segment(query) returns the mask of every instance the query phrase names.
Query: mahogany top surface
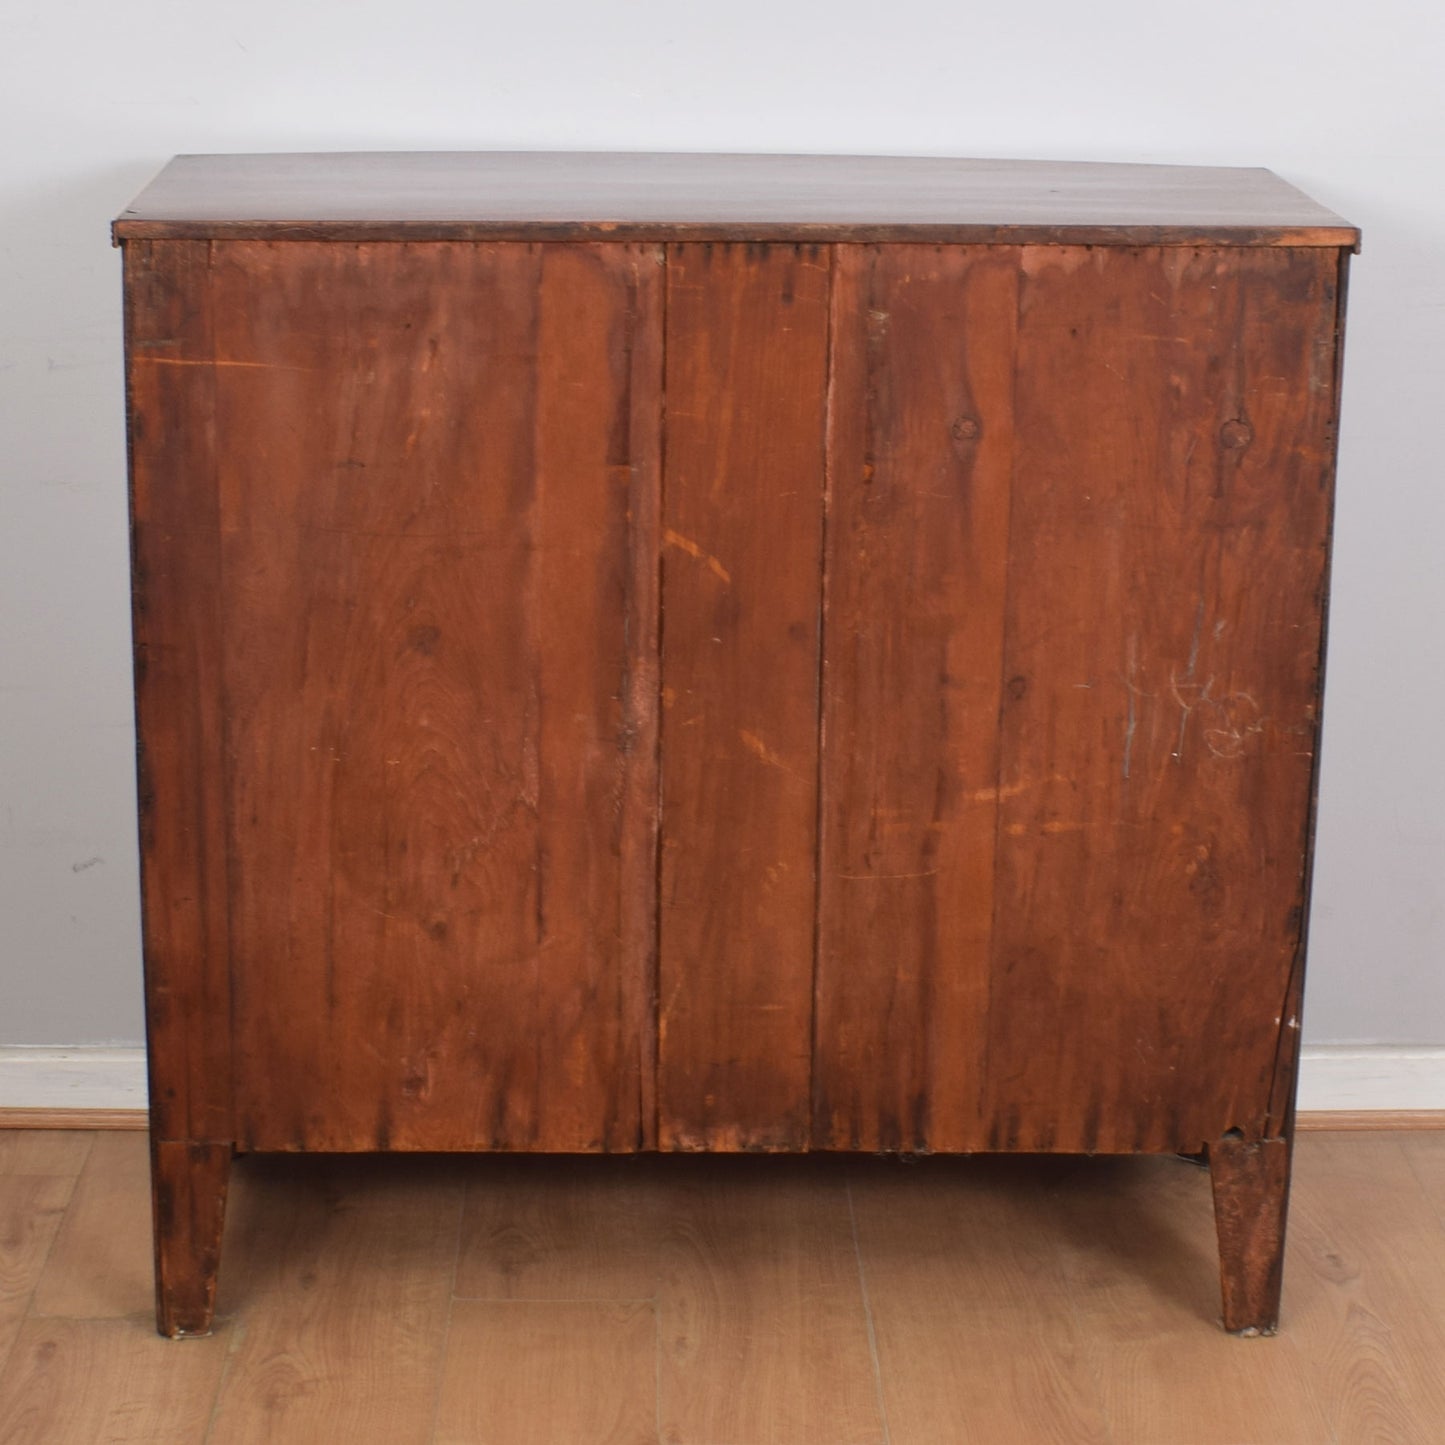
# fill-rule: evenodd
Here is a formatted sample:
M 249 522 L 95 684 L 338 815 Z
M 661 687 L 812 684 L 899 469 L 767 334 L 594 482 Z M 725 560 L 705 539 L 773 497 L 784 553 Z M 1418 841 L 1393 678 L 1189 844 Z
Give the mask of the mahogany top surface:
M 898 241 L 1152 245 L 1358 246 L 1359 230 L 1266 169 L 910 157 L 542 152 L 353 152 L 176 156 L 113 225 L 115 239 L 549 239 Z

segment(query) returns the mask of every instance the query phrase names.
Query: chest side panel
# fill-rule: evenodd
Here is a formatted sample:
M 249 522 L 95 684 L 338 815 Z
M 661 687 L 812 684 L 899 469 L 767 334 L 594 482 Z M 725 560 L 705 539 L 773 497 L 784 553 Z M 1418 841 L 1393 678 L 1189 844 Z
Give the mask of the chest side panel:
M 1286 1005 L 1300 943 L 1313 777 L 1332 472 L 1338 256 L 1335 252 L 1040 248 L 1023 250 L 998 785 L 997 853 L 980 1146 L 1012 1149 L 1107 1150 L 1194 1148 L 1237 1127 L 1247 1139 L 1265 1133 L 1280 1032 L 1299 1027 Z
M 157 1139 L 226 1142 L 233 1138 L 223 726 L 220 679 L 222 614 L 217 583 L 221 546 L 214 457 L 216 379 L 208 282 L 209 244 L 192 241 L 129 242 L 125 255 L 128 418 L 130 451 L 134 637 L 141 875 L 151 1126 Z
M 256 1148 L 634 1148 L 647 1142 L 655 786 L 655 534 L 661 325 L 659 257 L 649 247 L 233 242 L 216 245 L 212 276 L 224 607 L 224 643 L 239 1139 Z

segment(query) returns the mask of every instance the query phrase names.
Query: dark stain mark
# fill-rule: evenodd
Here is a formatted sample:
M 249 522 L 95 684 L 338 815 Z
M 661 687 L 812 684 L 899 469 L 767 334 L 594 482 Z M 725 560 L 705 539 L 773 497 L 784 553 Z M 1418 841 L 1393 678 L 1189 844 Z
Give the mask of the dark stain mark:
M 1015 700 L 1021 700 L 1026 694 L 1028 687 L 1028 678 L 1023 675 L 1015 675 L 1008 680 L 1007 690 L 1011 698 Z
M 441 636 L 439 628 L 431 624 L 415 625 L 408 631 L 408 644 L 412 649 L 429 656 L 434 653 Z

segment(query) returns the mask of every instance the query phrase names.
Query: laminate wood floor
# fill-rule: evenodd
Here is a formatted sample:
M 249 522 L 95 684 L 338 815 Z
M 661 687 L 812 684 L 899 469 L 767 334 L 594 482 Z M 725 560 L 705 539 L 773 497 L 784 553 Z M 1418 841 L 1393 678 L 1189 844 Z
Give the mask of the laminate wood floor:
M 1274 1339 L 1234 1339 L 1221 1333 L 1207 1174 L 1174 1159 L 930 1159 L 911 1164 L 867 1158 L 254 1158 L 236 1163 L 215 1332 L 209 1339 L 166 1343 L 152 1333 L 146 1141 L 139 1133 L 0 1132 L 0 1443 L 379 1445 L 874 1445 L 1441 1445 L 1445 1440 L 1445 1133 L 1306 1133 L 1299 1137 L 1283 1332 Z

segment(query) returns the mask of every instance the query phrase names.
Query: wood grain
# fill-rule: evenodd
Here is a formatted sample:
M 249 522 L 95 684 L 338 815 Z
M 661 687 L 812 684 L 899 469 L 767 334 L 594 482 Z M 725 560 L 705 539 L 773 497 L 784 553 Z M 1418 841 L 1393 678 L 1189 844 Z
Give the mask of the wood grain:
M 477 152 L 178 156 L 114 223 L 116 238 L 168 235 L 239 238 L 525 240 L 542 239 L 711 241 L 1144 244 L 1357 245 L 1359 231 L 1265 169 L 873 156 Z
M 228 1339 L 200 1340 L 178 1346 L 129 1321 L 32 1318 L 25 1323 L 0 1380 L 0 1441 L 7 1445 L 92 1445 L 193 1445 L 206 1437 L 216 1385 L 225 1366 Z
M 1188 1441 L 1188 1445 L 1234 1445 L 1257 1441 L 1280 1445 L 1320 1445 L 1332 1436 L 1312 1383 L 1308 1346 L 1289 1328 L 1271 1340 L 1243 1340 L 1220 1331 L 1209 1183 L 1204 1172 L 1174 1159 L 1076 1161 L 1053 1194 L 1026 1205 L 1022 1229 L 1044 1227 L 1059 1242 L 1085 1363 L 1096 1379 L 1114 1441 Z
M 1413 1172 L 1445 1225 L 1445 1146 L 1442 1142 L 1442 1136 L 1445 1132 L 1445 1121 L 1435 1131 L 1415 1137 L 1400 1140 L 1401 1148 Z
M 1382 1132 L 1395 1130 L 1429 1132 L 1445 1129 L 1445 1111 L 1437 1110 L 1308 1110 L 1297 1113 L 1295 1120 L 1296 1130 L 1337 1132 L 1348 1131 Z
M 972 1150 L 981 1144 L 978 1108 L 987 1022 L 998 773 L 997 734 L 1013 437 L 1014 339 L 1018 300 L 1018 252 L 1012 248 L 846 247 L 835 260 L 829 429 L 823 744 L 813 1141 L 816 1148 Z
M 36 1313 L 80 1319 L 136 1318 L 149 1312 L 153 1304 L 151 1179 L 146 1135 L 128 1133 L 92 1135 L 88 1158 L 78 1177 L 65 1218 L 35 1292 L 33 1308 Z
M 130 463 L 133 622 L 143 935 L 151 1115 L 160 1138 L 223 1142 L 233 1139 L 224 722 L 221 690 L 220 515 L 216 479 L 216 392 L 208 246 L 205 242 L 163 241 L 126 247 L 125 317 Z
M 1088 1324 L 1076 1317 L 1060 1254 L 1058 1221 L 1041 1219 L 1040 1199 L 1056 1199 L 1068 1166 L 1061 1161 L 937 1160 L 907 1166 L 862 1160 L 849 1168 L 860 1258 L 877 1346 L 889 1440 L 899 1445 L 1114 1445 L 1081 1343 Z
M 459 1301 L 454 1304 L 435 1432 L 435 1445 L 515 1445 L 524 1441 L 584 1441 L 597 1445 L 656 1445 L 655 1321 L 651 1302 L 529 1302 Z
M 361 1445 L 422 1445 L 429 1440 L 442 1367 L 462 1197 L 462 1181 L 453 1161 L 257 1158 L 238 1172 L 230 1261 L 221 1281 L 221 1308 L 245 1318 L 217 1399 L 212 1438 L 241 1445 L 286 1440 L 339 1440 Z
M 934 1159 L 906 1165 L 890 1160 L 659 1158 L 641 1161 L 636 1207 L 678 1227 L 654 1232 L 670 1312 L 655 1315 L 666 1348 L 670 1321 L 709 1346 L 687 1361 L 686 1395 L 704 1404 L 701 1429 L 674 1429 L 675 1445 L 710 1445 L 754 1436 L 704 1433 L 710 1414 L 743 1416 L 768 1404 L 725 1403 L 749 1357 L 782 1339 L 786 1362 L 756 1377 L 768 1389 L 797 1369 L 791 1397 L 883 1398 L 891 1445 L 1031 1445 L 1099 1439 L 1101 1403 L 1108 1402 L 1105 1441 L 1204 1445 L 1283 1441 L 1432 1442 L 1445 1409 L 1437 1363 L 1445 1351 L 1439 1302 L 1445 1290 L 1445 1138 L 1354 1132 L 1298 1138 L 1283 1333 L 1269 1341 L 1228 1339 L 1212 1323 L 1218 1307 L 1209 1183 L 1203 1170 L 1165 1159 Z M 0 1342 L 0 1442 L 87 1445 L 99 1440 L 193 1443 L 204 1438 L 228 1350 L 246 1372 L 242 1387 L 229 1392 L 211 1440 L 428 1437 L 441 1381 L 464 1415 L 476 1398 L 508 1408 L 506 1445 L 589 1438 L 583 1430 L 549 1428 L 557 1400 L 569 1401 L 570 1374 L 545 1368 L 544 1352 L 509 1353 L 523 1340 L 555 1339 L 602 1403 L 630 1396 L 646 1326 L 600 1291 L 642 1279 L 614 1274 L 604 1241 L 621 1159 L 528 1159 L 497 1173 L 494 1160 L 331 1160 L 253 1157 L 237 1163 L 218 1335 L 174 1344 L 150 1334 L 143 1271 L 130 1289 L 131 1317 L 77 1321 L 39 1313 L 33 1298 L 8 1363 Z M 463 1181 L 522 1229 L 536 1200 L 545 1202 L 547 1240 L 586 1302 L 539 1301 L 515 1334 L 485 1325 L 489 1349 L 472 1348 L 469 1321 L 522 1302 L 447 1301 Z M 115 1220 L 143 1259 L 148 1190 L 143 1167 L 107 1191 L 112 1214 L 73 1194 L 85 1227 L 55 1231 L 45 1272 L 78 1280 L 113 1270 Z M 54 1218 L 45 1175 L 0 1172 L 0 1190 L 38 1188 L 0 1230 L 0 1275 L 21 1290 Z M 814 1293 L 822 1250 L 836 1278 L 848 1267 L 839 1218 L 851 1177 L 861 1266 L 856 1294 Z M 801 1445 L 831 1439 L 827 1415 L 788 1408 Z M 519 1287 L 563 1282 L 537 1254 L 508 1278 Z M 843 1334 L 872 1315 L 878 1363 Z M 784 1199 L 785 1216 L 754 1218 L 760 1195 Z M 144 1163 L 144 1139 L 122 1134 L 111 1139 Z M 819 1325 L 844 1346 L 808 1346 Z M 16 1157 L 0 1133 L 0 1162 Z M 452 1319 L 450 1356 L 439 1342 Z
M 668 248 L 662 663 L 662 846 L 659 936 L 659 1140 L 664 1149 L 801 1148 L 808 1138 L 815 902 L 822 475 L 827 363 L 829 255 L 818 247 L 679 246 Z
M 1271 1094 L 1280 1035 L 1299 1026 L 1287 1009 L 1301 940 L 1306 849 L 1318 721 L 1321 606 L 1332 477 L 1337 257 L 1326 252 L 1025 249 L 999 771 L 1000 820 L 984 1114 L 989 1148 L 1048 1150 L 1193 1150 L 1237 1127 L 1248 1140 L 1271 1135 Z
M 80 1173 L 94 1142 L 93 1134 L 60 1130 L 26 1130 L 0 1130 L 0 1176 L 13 1174 L 42 1175 L 74 1177 Z
M 249 1148 L 635 1149 L 650 1135 L 651 918 L 655 861 L 655 538 L 661 285 L 657 254 L 643 247 L 275 246 L 239 243 L 218 248 L 213 283 L 224 376 L 217 398 L 227 600 L 225 655 L 237 985 L 239 1136 Z
M 73 1176 L 0 1174 L 0 1364 L 2 1368 L 32 1301 L 32 1294 L 61 1224 L 75 1183 Z
M 144 1130 L 149 1127 L 149 1114 L 146 1109 L 102 1108 L 91 1109 L 17 1108 L 0 1108 L 0 1131 L 35 1130 L 39 1131 Z
M 154 1225 L 155 1293 L 158 1332 L 171 1338 L 209 1334 L 212 1324 L 232 1151 L 230 1144 L 201 1144 L 153 1139 L 151 1172 Z
M 673 1442 L 747 1441 L 749 1445 L 876 1445 L 883 1437 L 844 1179 L 837 1161 L 711 1160 L 676 1161 L 657 1303 L 659 1327 L 659 1417 L 662 1439 Z
M 1416 1140 L 1356 1133 L 1339 1137 L 1316 1133 L 1298 1138 L 1292 1206 L 1290 1254 L 1282 1335 L 1297 1341 L 1337 1441 L 1428 1440 L 1445 1417 L 1445 1380 L 1439 1364 L 1445 1357 L 1445 1325 L 1439 1305 L 1445 1297 L 1445 1247 L 1438 1190 L 1433 1205 L 1410 1162 L 1418 1164 L 1423 1150 Z M 1438 1154 L 1438 1139 L 1425 1146 Z
M 1220 1254 L 1224 1328 L 1232 1333 L 1273 1334 L 1278 1326 L 1290 1179 L 1291 1139 L 1280 1138 L 1249 1141 L 1228 1137 L 1209 1144 L 1208 1154 Z
M 491 1159 L 481 1174 L 470 1178 L 458 1252 L 455 1288 L 456 1297 L 496 1300 L 632 1300 L 650 1298 L 656 1293 L 660 1240 L 667 1226 L 667 1178 L 665 1162 L 654 1158 L 587 1159 L 566 1157 Z

